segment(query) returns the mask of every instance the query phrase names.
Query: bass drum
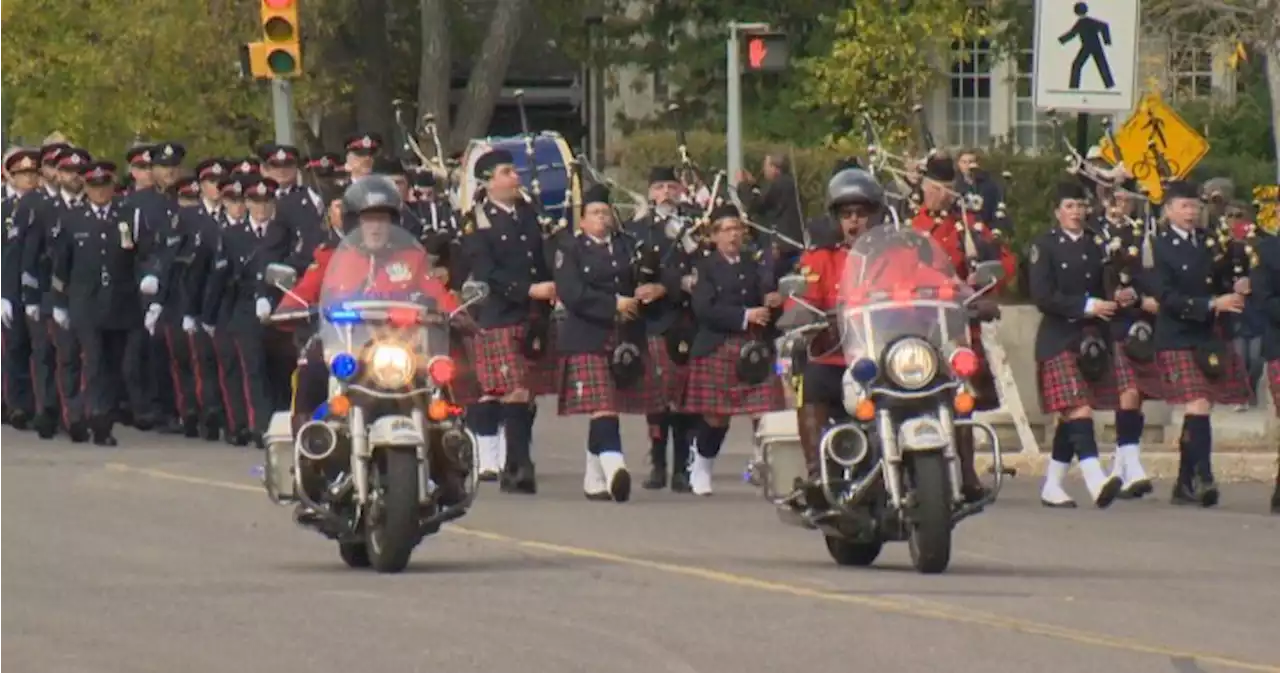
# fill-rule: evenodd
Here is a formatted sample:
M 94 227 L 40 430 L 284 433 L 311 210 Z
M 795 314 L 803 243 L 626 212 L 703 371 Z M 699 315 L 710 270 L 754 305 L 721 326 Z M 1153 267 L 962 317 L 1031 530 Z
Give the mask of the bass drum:
M 544 205 L 549 216 L 556 220 L 565 217 L 572 227 L 577 222 L 572 203 L 581 203 L 581 182 L 571 169 L 574 156 L 569 146 L 559 133 L 545 131 L 534 137 L 534 156 Z M 516 168 L 528 193 L 532 196 L 534 171 L 528 160 L 524 135 L 511 137 L 494 137 L 471 140 L 462 159 L 464 171 L 460 187 L 460 205 L 465 213 L 473 207 L 479 183 L 474 174 L 475 163 L 480 156 L 493 149 L 505 149 L 513 155 Z

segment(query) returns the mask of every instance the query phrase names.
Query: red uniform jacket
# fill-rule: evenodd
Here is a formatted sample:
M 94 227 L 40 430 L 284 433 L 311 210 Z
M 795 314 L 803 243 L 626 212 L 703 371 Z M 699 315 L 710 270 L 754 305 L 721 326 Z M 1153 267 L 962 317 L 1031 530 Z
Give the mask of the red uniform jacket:
M 801 256 L 797 266 L 808 279 L 806 291 L 802 298 L 814 307 L 824 311 L 830 311 L 838 308 L 840 285 L 849 251 L 847 247 L 842 246 L 835 248 L 824 248 L 808 250 Z M 810 352 L 819 355 L 810 361 L 821 364 L 844 365 L 845 361 L 840 345 L 837 327 L 833 324 L 830 330 L 817 334 L 811 342 Z M 796 303 L 788 300 L 788 309 Z
M 957 228 L 960 216 L 957 212 L 949 212 L 937 218 L 922 207 L 913 218 L 911 223 L 915 231 L 929 235 L 949 254 L 956 273 L 962 280 L 966 280 L 969 269 L 965 256 L 963 231 Z M 1005 277 L 993 291 L 995 293 L 1002 291 L 1016 274 L 1016 258 L 1008 248 L 996 241 L 990 227 L 978 223 L 972 212 L 965 212 L 964 216 L 977 244 L 982 247 L 991 246 L 999 246 L 999 259 L 1005 271 Z
M 431 276 L 428 255 L 420 249 L 409 249 L 373 254 L 353 248 L 345 248 L 339 251 L 324 247 L 316 250 L 313 262 L 290 295 L 286 294 L 277 310 L 284 311 L 304 308 L 299 299 L 313 305 L 320 300 L 322 295 L 396 299 L 405 298 L 414 291 L 422 293 L 425 299 L 434 299 L 439 311 L 453 311 L 458 305 L 456 299 L 441 282 Z

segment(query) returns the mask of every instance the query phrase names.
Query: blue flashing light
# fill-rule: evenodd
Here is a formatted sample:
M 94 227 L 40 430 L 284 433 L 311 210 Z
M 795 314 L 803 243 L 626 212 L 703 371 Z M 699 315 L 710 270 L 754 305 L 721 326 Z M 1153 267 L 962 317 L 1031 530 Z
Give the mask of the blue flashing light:
M 332 374 L 337 378 L 344 381 L 348 380 L 355 375 L 358 367 L 358 363 L 355 357 L 348 353 L 340 353 L 331 360 L 330 367 Z
M 337 308 L 333 308 L 326 311 L 326 319 L 330 322 L 336 324 L 353 324 L 361 322 L 361 315 L 359 311 Z
M 312 414 L 312 421 L 323 421 L 329 416 L 329 410 L 328 403 L 326 402 L 319 405 Z
M 855 362 L 852 368 L 852 375 L 854 380 L 862 384 L 867 384 L 874 380 L 878 374 L 878 367 L 875 361 L 869 358 L 863 358 Z

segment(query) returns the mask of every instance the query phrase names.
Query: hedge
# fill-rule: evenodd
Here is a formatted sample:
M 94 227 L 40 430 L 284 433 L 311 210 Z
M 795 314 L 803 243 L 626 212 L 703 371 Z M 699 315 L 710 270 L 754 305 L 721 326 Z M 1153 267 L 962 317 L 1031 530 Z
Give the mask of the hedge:
M 996 176 L 1007 170 L 1014 177 L 1005 185 L 1007 209 L 1015 224 L 1014 248 L 1020 252 L 1034 236 L 1050 225 L 1050 197 L 1057 183 L 1067 177 L 1063 157 L 1056 153 L 1044 156 L 997 152 L 984 153 L 983 167 Z M 842 153 L 824 148 L 793 148 L 785 144 L 759 141 L 745 141 L 743 150 L 745 167 L 757 173 L 762 157 L 771 152 L 790 153 L 805 209 L 811 216 L 821 211 L 825 184 Z M 675 163 L 678 159 L 676 137 L 672 132 L 648 132 L 631 135 L 615 148 L 610 157 L 620 183 L 633 187 L 642 187 L 651 166 Z M 1199 180 L 1221 175 L 1232 178 L 1236 185 L 1236 196 L 1247 201 L 1254 185 L 1275 183 L 1275 167 L 1269 162 L 1244 158 L 1216 157 L 1210 155 L 1193 171 L 1192 178 Z M 725 166 L 726 158 L 724 135 L 707 132 L 689 133 L 687 147 L 691 157 L 703 167 Z

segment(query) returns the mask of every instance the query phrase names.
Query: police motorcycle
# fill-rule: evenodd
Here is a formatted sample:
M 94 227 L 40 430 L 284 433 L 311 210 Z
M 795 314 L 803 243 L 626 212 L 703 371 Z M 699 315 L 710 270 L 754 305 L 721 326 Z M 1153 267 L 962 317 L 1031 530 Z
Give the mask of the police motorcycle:
M 785 332 L 779 340 L 780 371 L 799 371 L 811 336 L 836 325 L 847 366 L 842 378 L 843 415 L 824 430 L 819 447 L 820 477 L 816 484 L 809 480 L 794 413 L 769 415 L 760 425 L 761 462 L 753 468 L 766 497 L 777 506 L 782 521 L 822 532 L 830 556 L 840 565 L 871 566 L 887 542 L 907 541 L 914 568 L 925 575 L 944 572 L 949 565 L 954 525 L 994 502 L 1003 477 L 1001 445 L 993 427 L 971 417 L 976 403 L 968 381 L 979 372 L 979 358 L 969 344 L 970 304 L 993 288 L 1004 273 L 998 262 L 981 264 L 974 274 L 980 289 L 973 290 L 956 275 L 945 252 L 929 236 L 885 226 L 859 238 L 843 272 L 838 309 L 826 313 L 810 306 L 813 320 Z M 962 479 L 953 435 L 958 426 L 970 426 L 989 437 L 996 479 L 985 501 L 967 504 L 961 491 Z M 805 276 L 793 275 L 780 279 L 780 291 L 804 307 Z M 818 508 L 810 502 L 814 488 L 821 492 Z
M 296 504 L 296 522 L 338 542 L 341 559 L 349 566 L 391 573 L 403 571 L 418 543 L 468 512 L 477 492 L 476 438 L 463 424 L 462 409 L 453 402 L 450 386 L 458 367 L 449 354 L 451 321 L 489 294 L 486 283 L 468 282 L 463 288 L 461 305 L 450 312 L 417 289 L 399 293 L 367 290 L 378 273 L 393 283 L 414 282 L 428 271 L 401 260 L 426 255 L 417 241 L 401 227 L 386 225 L 374 235 L 387 237 L 379 249 L 384 266 L 370 265 L 369 281 L 350 289 L 352 273 L 340 261 L 345 253 L 362 250 L 368 225 L 346 234 L 326 272 L 317 304 L 298 310 L 278 311 L 267 320 L 276 324 L 311 320 L 316 330 L 302 353 L 322 352 L 329 374 L 326 400 L 314 410 L 298 410 L 306 419 L 296 430 L 289 411 L 272 414 L 265 457 L 264 484 L 268 497 L 277 504 Z M 307 305 L 293 290 L 297 282 L 296 272 L 288 266 L 272 264 L 264 275 L 268 282 Z

